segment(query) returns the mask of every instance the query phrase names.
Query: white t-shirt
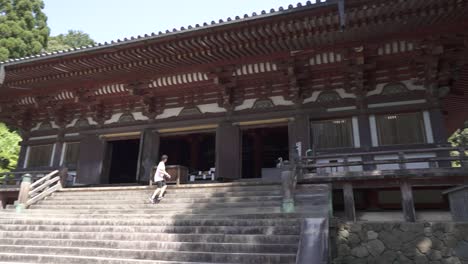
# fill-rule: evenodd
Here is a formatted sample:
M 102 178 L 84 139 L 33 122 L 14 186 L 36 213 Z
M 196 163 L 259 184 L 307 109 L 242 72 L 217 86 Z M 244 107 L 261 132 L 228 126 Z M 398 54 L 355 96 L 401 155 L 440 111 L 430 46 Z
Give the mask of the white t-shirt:
M 155 182 L 162 181 L 164 180 L 165 172 L 166 172 L 165 167 L 165 163 L 161 161 L 158 165 L 154 176 L 154 180 Z

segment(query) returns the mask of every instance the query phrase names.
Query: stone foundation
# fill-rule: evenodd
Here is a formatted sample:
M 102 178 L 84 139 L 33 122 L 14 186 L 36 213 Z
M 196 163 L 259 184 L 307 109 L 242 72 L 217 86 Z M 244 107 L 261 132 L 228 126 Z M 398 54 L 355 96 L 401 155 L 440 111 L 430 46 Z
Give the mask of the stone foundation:
M 336 223 L 331 227 L 332 259 L 333 264 L 414 264 L 468 264 L 468 223 L 434 223 L 426 222 L 422 223 L 370 222 L 363 222 L 359 223 Z

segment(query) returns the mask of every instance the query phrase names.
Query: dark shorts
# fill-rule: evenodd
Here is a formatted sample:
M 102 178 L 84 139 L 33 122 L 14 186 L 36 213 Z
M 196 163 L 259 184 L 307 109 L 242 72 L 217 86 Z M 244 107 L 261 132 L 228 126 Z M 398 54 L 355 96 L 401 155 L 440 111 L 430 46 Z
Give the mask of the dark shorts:
M 162 187 L 166 186 L 166 182 L 164 181 L 158 181 L 154 183 L 156 184 L 158 188 L 162 188 Z

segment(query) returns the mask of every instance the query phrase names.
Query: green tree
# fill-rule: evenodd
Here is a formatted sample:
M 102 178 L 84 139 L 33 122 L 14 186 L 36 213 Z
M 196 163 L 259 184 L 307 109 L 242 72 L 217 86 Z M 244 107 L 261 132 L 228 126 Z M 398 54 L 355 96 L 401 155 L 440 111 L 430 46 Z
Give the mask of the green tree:
M 42 11 L 44 7 L 44 0 L 0 0 L 0 62 L 12 58 L 17 58 L 40 53 L 47 45 L 48 38 L 50 31 L 47 25 L 47 17 Z
M 87 46 L 95 43 L 95 41 L 86 33 L 82 31 L 78 30 L 69 30 L 67 34 L 62 34 L 55 36 L 50 37 L 49 40 L 47 50 L 48 52 L 64 50 L 78 47 Z
M 464 128 L 459 129 L 452 134 L 449 138 L 448 141 L 455 147 L 464 146 L 466 149 L 468 146 L 468 121 L 466 122 L 465 123 Z M 455 151 L 450 154 L 453 156 L 459 156 L 461 152 L 457 151 Z M 455 163 L 454 161 L 454 166 L 458 166 L 457 167 L 461 166 L 460 162 L 456 161 Z M 468 156 L 468 151 L 464 154 Z
M 22 140 L 18 133 L 9 129 L 4 123 L 0 123 L 0 172 L 4 172 L 9 171 L 16 168 L 19 154 L 20 150 L 19 142 Z

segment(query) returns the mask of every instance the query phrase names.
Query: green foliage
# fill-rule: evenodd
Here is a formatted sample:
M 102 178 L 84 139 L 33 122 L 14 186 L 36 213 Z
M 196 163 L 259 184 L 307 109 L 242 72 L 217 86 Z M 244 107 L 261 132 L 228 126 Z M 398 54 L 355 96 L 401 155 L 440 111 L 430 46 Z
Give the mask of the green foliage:
M 95 43 L 95 41 L 90 38 L 89 34 L 84 33 L 83 31 L 75 30 L 69 30 L 67 34 L 61 34 L 57 36 L 50 37 L 49 40 L 47 51 L 51 52 L 54 51 L 66 50 L 67 49 L 85 46 L 87 46 Z
M 47 17 L 42 11 L 44 7 L 44 0 L 0 0 L 0 62 L 12 58 L 17 58 L 40 53 L 46 47 L 50 31 L 47 25 Z
M 16 168 L 19 154 L 20 150 L 19 142 L 21 141 L 21 138 L 17 132 L 11 130 L 4 124 L 0 122 L 0 172 L 6 172 Z
M 465 128 L 461 129 L 459 129 L 452 134 L 453 135 L 449 137 L 448 141 L 455 147 L 464 146 L 468 149 L 468 124 L 465 124 Z M 459 156 L 461 152 L 457 151 L 454 151 L 450 154 L 453 156 Z M 457 167 L 460 167 L 461 165 L 459 161 L 455 161 L 453 165 Z M 464 154 L 468 156 L 468 151 Z

